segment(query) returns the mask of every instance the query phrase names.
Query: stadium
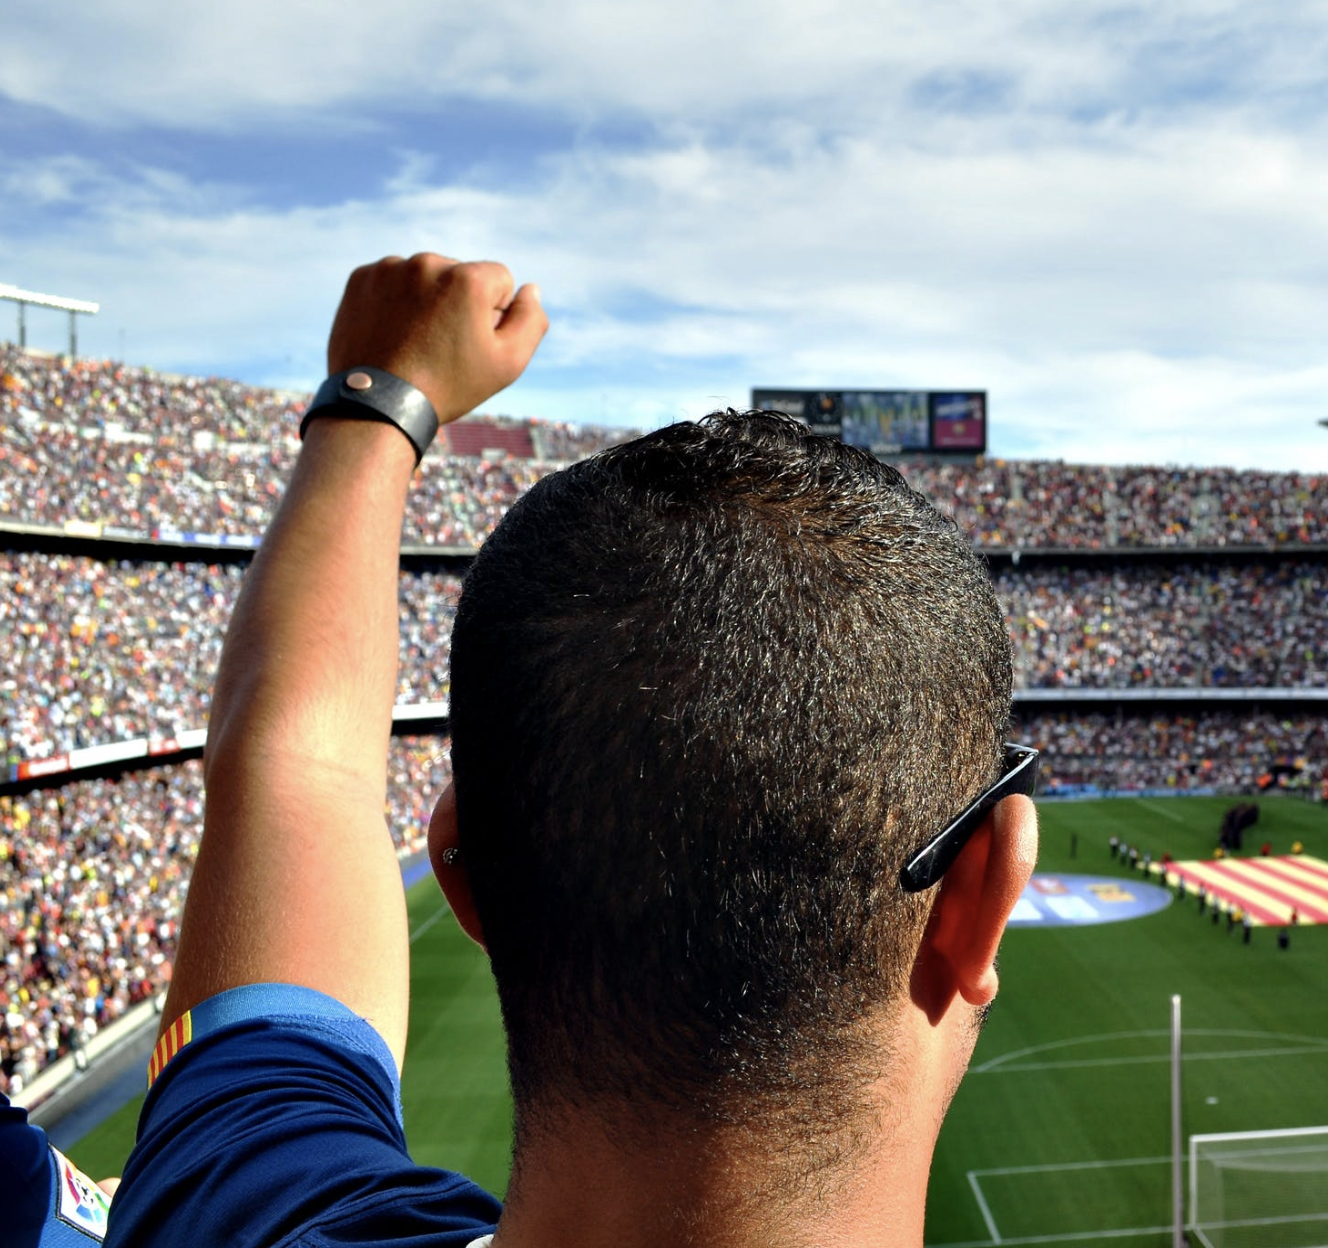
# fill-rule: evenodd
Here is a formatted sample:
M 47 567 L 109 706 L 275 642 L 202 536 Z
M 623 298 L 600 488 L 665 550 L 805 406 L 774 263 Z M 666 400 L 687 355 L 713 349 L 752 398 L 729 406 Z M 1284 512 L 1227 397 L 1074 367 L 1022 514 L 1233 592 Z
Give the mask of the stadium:
M 1003 993 L 942 1133 L 930 1189 L 927 1242 L 936 1248 L 1097 1243 L 1153 1248 L 1172 1242 L 1172 1074 L 1178 1072 L 1191 1242 L 1235 1248 L 1307 1248 L 1328 1238 L 1328 785 L 1328 477 L 1290 473 L 969 458 L 903 460 L 901 470 L 983 549 L 1007 612 L 1017 674 L 1015 738 L 1041 748 L 1042 861 L 1002 950 Z M 212 674 L 241 575 L 284 488 L 307 396 L 7 347 L 0 351 L 0 527 L 6 537 L 0 602 L 5 770 L 0 799 L 1 1091 L 26 1104 L 87 1172 L 117 1174 L 132 1143 L 137 1101 L 113 1105 L 121 1079 L 86 1097 L 101 1071 L 145 1061 L 201 822 L 201 749 Z M 388 812 L 408 883 L 416 1002 L 404 1081 L 406 1128 L 420 1163 L 454 1166 L 501 1192 L 509 1165 L 510 1117 L 497 1006 L 482 956 L 445 920 L 445 906 L 418 866 L 431 799 L 448 780 L 446 671 L 451 620 L 469 557 L 514 499 L 545 472 L 627 435 L 622 431 L 501 417 L 472 417 L 450 427 L 417 472 L 402 541 L 400 677 Z M 1219 847 L 1225 817 L 1237 802 L 1257 808 L 1241 836 Z M 1171 998 L 1181 997 L 1180 1062 L 1172 1062 Z M 429 1078 L 445 1052 L 453 1078 Z

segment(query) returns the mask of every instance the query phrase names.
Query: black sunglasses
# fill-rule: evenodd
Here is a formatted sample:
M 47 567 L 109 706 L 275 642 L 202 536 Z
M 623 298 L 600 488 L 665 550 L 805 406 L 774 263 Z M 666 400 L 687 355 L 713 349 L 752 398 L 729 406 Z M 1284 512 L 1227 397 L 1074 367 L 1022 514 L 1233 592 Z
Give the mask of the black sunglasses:
M 931 887 L 941 879 L 993 807 L 1006 796 L 1017 794 L 1032 797 L 1036 785 L 1038 749 L 1027 746 L 1007 743 L 1004 748 L 1004 765 L 1001 777 L 910 859 L 900 871 L 900 884 L 907 893 L 919 892 Z

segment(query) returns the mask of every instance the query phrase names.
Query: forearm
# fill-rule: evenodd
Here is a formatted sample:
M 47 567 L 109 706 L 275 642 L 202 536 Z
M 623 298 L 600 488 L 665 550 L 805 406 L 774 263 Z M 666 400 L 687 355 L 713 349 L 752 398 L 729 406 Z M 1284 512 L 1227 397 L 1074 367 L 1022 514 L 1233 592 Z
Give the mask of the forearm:
M 206 758 L 206 782 L 211 796 L 236 755 L 295 755 L 353 775 L 382 798 L 398 653 L 398 544 L 406 493 L 414 463 L 413 449 L 399 431 L 383 423 L 325 418 L 313 422 L 285 498 L 249 572 L 227 636 L 214 691 Z
M 396 428 L 376 423 L 322 418 L 312 424 L 286 496 L 249 573 L 226 640 L 217 680 L 205 762 L 208 798 L 204 840 L 195 876 L 206 885 L 190 891 L 179 963 L 166 1016 L 173 1018 L 209 996 L 242 983 L 285 978 L 343 998 L 375 1023 L 401 1059 L 405 1025 L 405 908 L 384 814 L 387 751 L 397 664 L 397 556 L 404 499 L 414 464 L 414 451 Z

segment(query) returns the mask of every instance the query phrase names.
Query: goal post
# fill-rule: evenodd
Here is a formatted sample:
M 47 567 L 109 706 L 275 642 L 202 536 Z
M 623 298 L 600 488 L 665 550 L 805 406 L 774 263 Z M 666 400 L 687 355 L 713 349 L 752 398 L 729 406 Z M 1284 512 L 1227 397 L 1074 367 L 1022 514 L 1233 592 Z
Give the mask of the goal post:
M 1328 1126 L 1195 1135 L 1189 1138 L 1189 1226 L 1192 1244 L 1208 1248 L 1317 1248 L 1328 1243 Z

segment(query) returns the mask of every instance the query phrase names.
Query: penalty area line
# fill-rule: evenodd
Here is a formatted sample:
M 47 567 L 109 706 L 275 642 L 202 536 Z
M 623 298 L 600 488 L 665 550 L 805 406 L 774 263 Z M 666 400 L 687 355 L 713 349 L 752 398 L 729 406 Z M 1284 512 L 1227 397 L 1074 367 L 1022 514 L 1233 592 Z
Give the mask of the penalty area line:
M 990 1243 L 999 1245 L 1003 1242 L 991 1211 L 982 1191 L 978 1176 L 975 1171 L 968 1171 L 967 1178 L 990 1236 Z
M 925 1248 L 993 1248 L 993 1242 L 998 1243 L 1004 1248 L 1017 1248 L 1034 1245 L 1051 1245 L 1147 1236 L 1172 1233 L 1173 1227 L 1166 1225 L 1047 1235 L 1039 1235 L 1008 1238 L 997 1241 L 988 1240 L 945 1243 L 929 1243 Z
M 1091 1170 L 1152 1165 L 1168 1163 L 1173 1159 L 1169 1156 L 1098 1160 L 980 1169 L 968 1172 L 972 1175 L 977 1175 L 981 1177 L 1032 1174 L 1062 1171 Z

